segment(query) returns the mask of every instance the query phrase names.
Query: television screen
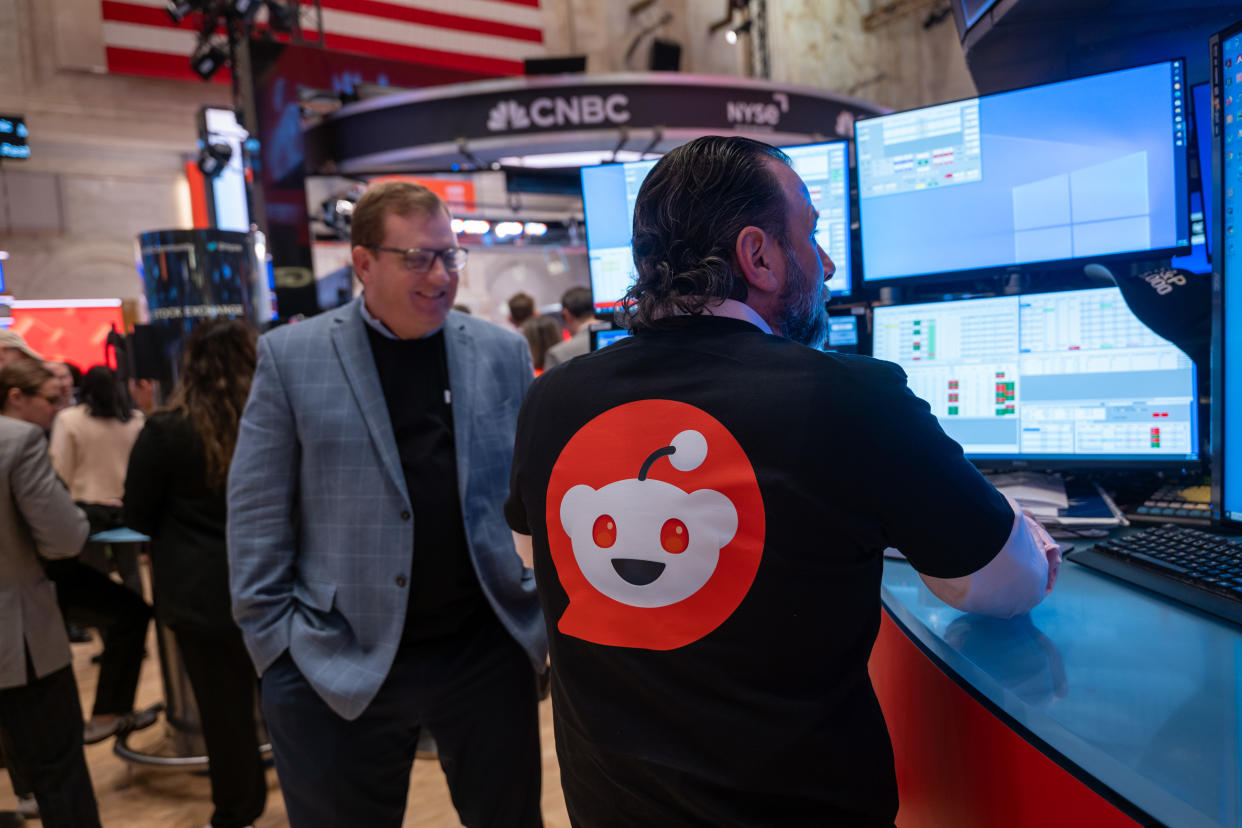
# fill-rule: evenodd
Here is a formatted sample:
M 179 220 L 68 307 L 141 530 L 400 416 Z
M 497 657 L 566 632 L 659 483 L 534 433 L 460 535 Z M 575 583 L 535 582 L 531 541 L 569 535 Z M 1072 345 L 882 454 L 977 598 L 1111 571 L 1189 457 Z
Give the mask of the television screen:
M 1184 353 L 1143 325 L 1126 305 L 1117 287 L 874 308 L 873 355 L 898 364 L 907 372 L 910 389 L 928 403 L 943 428 L 980 466 L 992 461 L 1022 461 L 1055 465 L 1104 464 L 1120 461 L 1177 466 L 1198 458 L 1195 365 Z
M 657 162 L 653 160 L 583 167 L 581 175 L 591 287 L 597 310 L 614 308 L 636 278 L 631 245 L 635 202 L 643 180 Z M 803 180 L 820 215 L 817 240 L 838 268 L 827 284 L 832 295 L 844 295 L 851 291 L 850 262 L 850 227 L 848 146 L 845 141 L 782 148 L 790 156 L 793 168 Z
M 873 281 L 1123 255 L 1186 252 L 1190 238 L 1186 165 L 1188 107 L 1182 60 L 1144 66 L 861 120 L 855 124 L 863 279 Z

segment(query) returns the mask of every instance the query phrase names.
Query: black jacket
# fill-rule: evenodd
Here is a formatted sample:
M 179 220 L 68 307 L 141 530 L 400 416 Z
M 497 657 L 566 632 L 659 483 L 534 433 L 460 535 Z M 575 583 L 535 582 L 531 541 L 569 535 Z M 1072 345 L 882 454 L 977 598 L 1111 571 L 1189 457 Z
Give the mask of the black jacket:
M 156 614 L 166 626 L 210 630 L 232 628 L 225 535 L 226 507 L 224 487 L 210 489 L 206 484 L 206 464 L 203 443 L 184 416 L 161 411 L 147 421 L 131 452 L 125 485 L 124 508 L 126 525 L 152 536 L 151 550 Z

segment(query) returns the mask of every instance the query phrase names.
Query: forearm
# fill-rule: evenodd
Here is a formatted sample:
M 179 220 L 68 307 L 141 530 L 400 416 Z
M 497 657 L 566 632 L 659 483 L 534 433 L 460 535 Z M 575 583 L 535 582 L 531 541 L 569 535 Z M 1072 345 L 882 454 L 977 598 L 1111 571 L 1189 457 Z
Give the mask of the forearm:
M 1008 539 L 996 556 L 986 565 L 972 574 L 960 578 L 944 579 L 920 575 L 930 590 L 949 605 L 961 610 L 999 617 L 1009 617 L 1029 611 L 1036 606 L 1051 589 L 1060 563 L 1060 554 L 1056 544 L 1036 522 L 1023 514 L 1017 504 L 1010 500 L 1014 513 L 1014 523 Z

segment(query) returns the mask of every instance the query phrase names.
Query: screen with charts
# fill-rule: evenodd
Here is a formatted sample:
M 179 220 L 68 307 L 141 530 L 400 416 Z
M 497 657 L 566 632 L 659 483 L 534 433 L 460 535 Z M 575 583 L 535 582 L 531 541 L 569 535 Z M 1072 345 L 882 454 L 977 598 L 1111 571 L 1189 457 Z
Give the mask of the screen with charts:
M 610 309 L 620 301 L 636 277 L 631 246 L 635 203 L 640 187 L 657 160 L 582 167 L 581 176 L 591 285 L 596 308 L 602 310 Z M 833 296 L 847 294 L 851 291 L 850 266 L 850 223 L 848 165 L 848 146 L 845 141 L 782 148 L 790 157 L 793 168 L 803 180 L 820 215 L 816 239 L 837 266 L 837 271 L 827 284 Z
M 1219 316 L 1214 345 L 1223 373 L 1217 375 L 1213 404 L 1220 406 L 1213 441 L 1218 463 L 1213 471 L 1220 488 L 1221 517 L 1235 526 L 1242 523 L 1242 415 L 1242 314 L 1242 290 L 1236 286 L 1242 275 L 1242 251 L 1239 244 L 1238 220 L 1242 212 L 1242 22 L 1213 38 L 1212 49 L 1214 103 L 1219 120 L 1215 125 L 1214 153 L 1220 174 L 1218 195 L 1221 208 L 1216 227 L 1221 234 L 1215 248 L 1221 253 L 1219 265 L 1221 276 L 1217 283 L 1223 291 L 1218 307 Z
M 855 124 L 863 280 L 882 280 L 1093 257 L 1187 248 L 1190 236 L 1186 162 L 1188 108 L 1182 61 L 1166 62 L 862 120 Z
M 1018 460 L 1064 462 L 1117 461 L 1190 461 L 1198 457 L 1194 363 L 1180 350 L 1148 329 L 1129 310 L 1116 287 L 874 308 L 874 357 L 898 363 L 907 373 L 911 390 L 928 403 L 943 428 L 973 460 Z

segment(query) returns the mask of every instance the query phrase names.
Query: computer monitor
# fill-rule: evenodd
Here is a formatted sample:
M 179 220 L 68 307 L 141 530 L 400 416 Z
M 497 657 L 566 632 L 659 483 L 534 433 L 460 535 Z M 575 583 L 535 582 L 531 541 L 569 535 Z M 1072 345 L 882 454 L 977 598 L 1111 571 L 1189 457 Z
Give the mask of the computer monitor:
M 1213 108 L 1213 153 L 1217 234 L 1214 287 L 1212 430 L 1213 515 L 1230 528 L 1242 528 L 1242 289 L 1233 284 L 1242 277 L 1242 248 L 1239 244 L 1239 220 L 1242 216 L 1242 21 L 1214 35 L 1210 40 Z
M 841 316 L 830 316 L 828 320 L 828 339 L 825 350 L 848 353 L 857 353 L 859 344 L 858 316 L 852 314 Z
M 635 201 L 643 181 L 655 164 L 656 159 L 615 164 L 582 167 L 581 176 L 591 288 L 597 310 L 604 311 L 615 307 L 636 279 L 631 245 Z M 790 157 L 793 168 L 803 180 L 820 215 L 816 240 L 829 254 L 838 269 L 827 285 L 833 296 L 851 293 L 850 259 L 850 227 L 848 145 L 844 140 L 782 148 Z
M 1183 62 L 1176 60 L 866 119 L 855 122 L 863 280 L 867 282 L 929 276 L 948 278 L 982 270 L 1088 259 L 1093 261 L 1125 255 L 1160 256 L 1186 252 L 1190 238 L 1186 165 L 1187 109 Z
M 1207 274 L 1212 271 L 1211 256 L 1211 242 L 1216 230 L 1212 223 L 1215 208 L 1212 198 L 1212 115 L 1210 82 L 1192 86 L 1190 100 L 1192 115 L 1191 121 L 1194 145 L 1199 162 L 1200 175 L 1197 187 L 1192 181 L 1190 188 L 1190 252 L 1183 256 L 1174 256 L 1170 266 L 1198 274 Z
M 1051 468 L 1118 465 L 1181 466 L 1198 459 L 1198 444 L 1194 363 L 1172 344 L 1153 333 L 1130 312 L 1116 287 L 874 308 L 873 353 L 878 358 L 895 362 L 907 372 L 910 389 L 927 402 L 947 434 L 961 444 L 967 456 L 981 466 L 1021 465 Z
M 590 281 L 596 309 L 602 311 L 615 308 L 636 278 L 632 249 L 633 218 L 636 198 L 643 181 L 658 159 L 582 167 L 581 176 Z
M 592 328 L 589 333 L 589 350 L 593 352 L 612 344 L 631 335 L 631 330 L 619 328 L 607 329 L 596 329 Z

